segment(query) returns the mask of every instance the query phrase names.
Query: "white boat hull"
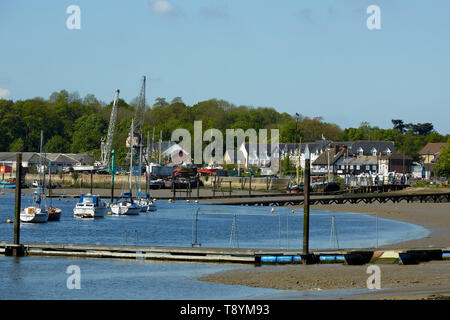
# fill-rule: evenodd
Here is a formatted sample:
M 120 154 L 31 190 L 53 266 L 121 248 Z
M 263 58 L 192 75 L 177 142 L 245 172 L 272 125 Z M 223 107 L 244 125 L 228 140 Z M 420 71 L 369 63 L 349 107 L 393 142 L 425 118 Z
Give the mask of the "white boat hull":
M 152 201 L 144 199 L 140 200 L 137 201 L 139 201 L 138 203 L 141 208 L 141 212 L 157 211 L 155 210 L 157 210 L 156 206 Z
M 135 204 L 125 203 L 118 203 L 120 204 L 115 204 L 111 206 L 111 213 L 114 215 L 139 215 L 140 211 L 141 211 L 141 207 Z
M 74 209 L 74 217 L 79 218 L 99 218 L 104 217 L 107 208 L 105 207 L 95 207 L 81 206 L 77 205 Z
M 40 208 L 36 207 L 28 207 L 23 210 L 22 210 L 20 214 L 20 218 L 21 222 L 28 223 L 44 223 L 48 221 L 48 212 L 46 211 L 42 211 Z

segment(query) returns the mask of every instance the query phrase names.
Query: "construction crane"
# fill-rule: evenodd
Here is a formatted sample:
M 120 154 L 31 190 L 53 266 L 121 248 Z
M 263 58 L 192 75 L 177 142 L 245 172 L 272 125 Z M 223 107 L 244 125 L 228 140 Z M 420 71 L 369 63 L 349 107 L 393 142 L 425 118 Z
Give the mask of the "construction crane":
M 102 138 L 101 143 L 101 165 L 100 163 L 101 168 L 106 169 L 108 168 L 109 164 L 112 143 L 114 134 L 114 130 L 117 117 L 117 108 L 119 97 L 120 89 L 116 89 L 115 95 L 111 112 L 107 136 L 105 142 L 105 138 Z
M 145 106 L 146 108 L 145 101 L 145 92 L 146 80 L 146 76 L 143 76 L 142 81 L 141 88 L 134 116 L 135 132 L 134 132 L 139 138 L 139 147 L 143 142 L 143 132 L 144 122 Z

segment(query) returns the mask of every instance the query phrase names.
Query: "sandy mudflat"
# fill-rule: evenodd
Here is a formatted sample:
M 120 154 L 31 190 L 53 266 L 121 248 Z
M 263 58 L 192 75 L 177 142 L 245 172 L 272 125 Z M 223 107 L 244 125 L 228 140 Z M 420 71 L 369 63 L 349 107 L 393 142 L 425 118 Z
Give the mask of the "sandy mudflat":
M 450 298 L 450 261 L 433 261 L 416 265 L 406 265 L 386 264 L 378 265 L 381 270 L 381 284 L 382 290 L 368 290 L 366 282 L 369 276 L 366 272 L 368 266 L 353 266 L 338 264 L 296 265 L 253 267 L 223 272 L 203 277 L 198 280 L 229 284 L 268 288 L 283 290 L 296 290 L 303 293 L 297 296 L 291 294 L 289 298 L 298 299 L 308 298 L 308 290 L 362 289 L 363 292 L 340 295 L 336 293 L 321 296 L 326 299 L 427 299 Z M 450 248 L 450 203 L 391 203 L 377 204 L 335 205 L 325 205 L 313 206 L 312 209 L 366 213 L 377 213 L 378 217 L 397 220 L 421 225 L 430 231 L 430 235 L 425 238 L 384 246 L 393 249 L 416 248 L 425 248 L 429 247 L 442 248 Z M 275 298 L 283 299 L 283 294 Z
M 384 248 L 423 248 L 432 247 L 443 248 L 450 247 L 450 203 L 409 203 L 404 202 L 400 203 L 386 203 L 382 204 L 378 203 L 367 204 L 337 205 L 324 205 L 312 206 L 311 209 L 351 212 L 374 214 L 376 213 L 378 217 L 396 220 L 416 224 L 425 227 L 430 231 L 430 235 L 425 238 L 403 242 L 385 246 Z

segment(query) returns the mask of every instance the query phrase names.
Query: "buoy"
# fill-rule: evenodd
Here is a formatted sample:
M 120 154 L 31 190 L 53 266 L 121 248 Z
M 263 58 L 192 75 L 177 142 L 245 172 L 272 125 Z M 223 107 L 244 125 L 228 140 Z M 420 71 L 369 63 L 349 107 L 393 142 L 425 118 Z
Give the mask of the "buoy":
M 188 199 L 185 201 L 188 203 L 190 203 L 190 200 Z
M 200 201 L 196 200 L 195 199 L 195 203 L 198 203 Z
M 12 223 L 12 220 L 11 219 L 7 219 L 6 222 L 7 223 Z
M 169 199 L 168 202 L 171 203 L 172 201 L 172 199 Z
M 68 198 L 66 201 L 67 202 L 69 202 Z
M 109 211 L 108 210 L 107 215 L 112 215 L 112 213 L 113 212 Z
M 153 201 L 156 202 L 158 200 L 155 198 L 153 198 Z
M 275 213 L 273 212 L 275 211 L 273 207 L 270 212 L 273 213 Z
M 291 210 L 291 213 L 294 214 L 295 210 Z

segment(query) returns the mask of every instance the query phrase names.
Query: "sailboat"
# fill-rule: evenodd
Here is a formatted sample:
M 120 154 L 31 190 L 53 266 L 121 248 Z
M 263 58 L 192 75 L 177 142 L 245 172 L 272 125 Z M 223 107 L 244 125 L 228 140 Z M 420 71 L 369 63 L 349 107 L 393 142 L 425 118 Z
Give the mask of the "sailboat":
M 141 208 L 141 212 L 157 211 L 156 205 L 151 198 L 151 196 L 149 192 L 143 193 L 141 189 L 142 165 L 142 143 L 140 143 L 139 167 L 139 188 L 136 188 L 137 200 L 138 206 L 139 204 Z M 147 171 L 146 172 L 146 191 L 148 187 Z M 147 156 L 148 158 L 149 150 L 149 145 L 147 145 Z M 146 142 L 149 143 L 149 141 Z
M 132 194 L 132 187 L 133 165 L 133 156 L 134 134 L 134 119 L 132 122 L 129 140 L 130 150 L 130 164 L 129 187 L 129 192 L 122 193 L 121 197 L 113 204 L 111 206 L 111 213 L 114 215 L 138 215 L 141 210 L 141 206 L 133 199 Z
M 50 197 L 51 187 L 52 189 L 51 182 L 51 163 L 50 161 L 49 172 L 49 192 L 50 202 L 50 206 L 46 205 L 46 209 L 48 213 L 48 221 L 59 221 L 62 212 L 61 208 L 55 207 L 53 205 L 52 198 Z M 45 164 L 44 167 L 44 182 L 43 186 L 44 190 L 44 195 L 45 193 Z
M 41 134 L 40 157 L 40 162 L 41 174 L 44 173 L 44 183 L 41 185 L 44 187 L 35 191 L 35 196 L 33 196 L 34 201 L 32 205 L 26 208 L 20 212 L 20 221 L 27 223 L 44 223 L 48 221 L 49 214 L 45 208 L 42 208 L 42 201 L 41 196 L 43 195 L 45 196 L 44 190 L 45 180 L 45 173 L 43 164 L 42 160 L 43 138 L 43 132 L 41 129 Z

